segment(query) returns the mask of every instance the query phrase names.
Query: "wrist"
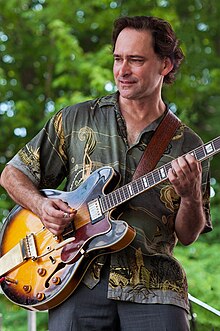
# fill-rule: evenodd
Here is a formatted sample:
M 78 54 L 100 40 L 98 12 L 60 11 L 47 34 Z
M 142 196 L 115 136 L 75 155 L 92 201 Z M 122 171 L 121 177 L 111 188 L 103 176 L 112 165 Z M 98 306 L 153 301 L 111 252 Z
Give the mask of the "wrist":
M 195 203 L 197 206 L 200 205 L 202 206 L 203 205 L 202 201 L 202 197 L 201 195 L 197 196 L 193 195 L 194 196 L 181 197 L 181 204 L 184 204 L 189 206 L 193 205 L 191 206 L 195 206 Z
M 40 192 L 38 193 L 33 194 L 33 197 L 32 202 L 29 208 L 30 208 L 31 211 L 38 216 L 41 217 L 42 213 L 42 206 L 44 202 L 44 201 L 48 198 L 44 197 Z

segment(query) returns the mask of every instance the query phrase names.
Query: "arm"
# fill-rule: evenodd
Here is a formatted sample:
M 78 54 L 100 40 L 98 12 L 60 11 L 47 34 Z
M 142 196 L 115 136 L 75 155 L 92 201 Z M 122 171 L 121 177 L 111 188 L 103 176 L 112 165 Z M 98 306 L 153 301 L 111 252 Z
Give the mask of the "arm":
M 180 157 L 172 162 L 172 169 L 169 170 L 168 177 L 176 192 L 180 196 L 181 200 L 179 209 L 176 217 L 175 226 L 175 230 L 178 238 L 183 245 L 188 245 L 195 241 L 203 230 L 205 226 L 206 220 L 205 213 L 203 207 L 203 203 L 201 186 L 202 180 L 202 168 L 200 164 L 192 155 L 188 154 L 184 157 L 185 156 Z
M 1 175 L 1 184 L 6 190 L 12 199 L 18 204 L 27 209 L 31 211 L 40 218 L 42 222 L 50 231 L 56 235 L 61 234 L 67 225 L 73 218 L 75 214 L 75 210 L 73 210 L 65 203 L 59 199 L 49 199 L 43 196 L 37 188 L 28 177 L 19 170 L 14 167 L 8 164 L 3 171 Z M 64 217 L 64 213 L 69 213 L 69 218 Z

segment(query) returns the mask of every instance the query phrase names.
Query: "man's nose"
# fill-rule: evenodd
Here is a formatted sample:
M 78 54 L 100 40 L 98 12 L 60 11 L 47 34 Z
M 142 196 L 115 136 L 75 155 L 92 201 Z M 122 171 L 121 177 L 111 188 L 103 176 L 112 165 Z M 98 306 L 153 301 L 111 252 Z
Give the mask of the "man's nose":
M 129 64 L 127 60 L 124 60 L 121 64 L 120 71 L 120 75 L 123 76 L 127 75 L 131 73 L 131 69 Z

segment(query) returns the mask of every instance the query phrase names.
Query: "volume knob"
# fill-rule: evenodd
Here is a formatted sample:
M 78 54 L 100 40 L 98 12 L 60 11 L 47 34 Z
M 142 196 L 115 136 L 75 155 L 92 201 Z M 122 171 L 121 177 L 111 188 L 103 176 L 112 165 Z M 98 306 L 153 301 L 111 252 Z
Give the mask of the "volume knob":
M 52 279 L 52 283 L 56 285 L 59 285 L 61 282 L 61 278 L 59 277 L 53 277 Z
M 46 272 L 46 269 L 42 268 L 40 268 L 37 270 L 38 274 L 42 277 L 45 276 Z
M 32 288 L 31 285 L 25 285 L 24 284 L 23 289 L 26 293 L 29 293 L 30 292 Z
M 45 294 L 40 292 L 39 293 L 38 292 L 36 296 L 38 301 L 42 301 L 45 297 Z

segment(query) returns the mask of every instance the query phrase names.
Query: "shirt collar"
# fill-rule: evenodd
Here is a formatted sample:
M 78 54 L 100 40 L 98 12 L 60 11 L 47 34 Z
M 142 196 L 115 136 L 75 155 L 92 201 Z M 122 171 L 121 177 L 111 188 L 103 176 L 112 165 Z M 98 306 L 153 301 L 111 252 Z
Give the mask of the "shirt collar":
M 118 91 L 114 93 L 103 97 L 100 100 L 99 98 L 99 103 L 98 101 L 100 107 L 110 106 L 114 106 L 115 111 L 121 116 L 121 113 L 119 109 L 118 99 L 119 97 L 119 93 Z M 142 131 L 142 133 L 151 131 L 155 131 L 158 126 L 162 120 L 168 110 L 168 106 L 166 103 L 166 110 L 160 117 L 155 120 Z

